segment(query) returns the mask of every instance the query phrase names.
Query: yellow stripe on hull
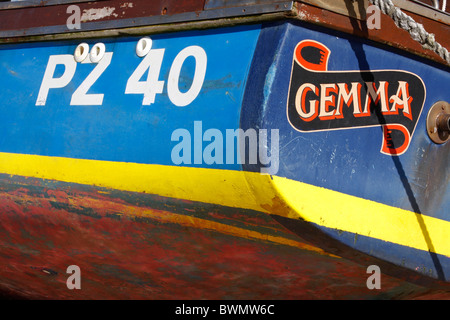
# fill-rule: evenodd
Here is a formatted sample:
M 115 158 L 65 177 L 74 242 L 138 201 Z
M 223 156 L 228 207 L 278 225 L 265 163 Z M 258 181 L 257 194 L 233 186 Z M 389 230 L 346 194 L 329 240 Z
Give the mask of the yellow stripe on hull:
M 103 161 L 6 153 L 0 153 L 0 173 L 98 186 L 126 191 L 150 193 L 168 197 L 254 210 L 296 219 L 302 219 L 325 227 L 349 232 L 447 256 L 450 256 L 450 222 L 334 191 L 284 178 L 250 172 L 214 169 Z
M 295 213 L 290 217 L 295 219 L 299 215 L 307 221 L 326 227 L 354 233 L 422 250 L 450 256 L 450 222 L 368 200 L 326 189 L 282 178 L 274 177 L 274 183 L 277 189 L 289 206 L 293 208 Z

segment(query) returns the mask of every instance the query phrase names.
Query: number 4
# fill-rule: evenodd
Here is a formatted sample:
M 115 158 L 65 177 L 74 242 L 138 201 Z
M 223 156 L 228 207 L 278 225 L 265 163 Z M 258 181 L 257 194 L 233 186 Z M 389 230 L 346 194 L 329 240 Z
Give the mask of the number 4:
M 149 52 L 138 66 L 128 80 L 125 91 L 126 94 L 144 94 L 142 105 L 149 105 L 155 102 L 155 97 L 157 93 L 162 93 L 164 85 L 164 81 L 159 81 L 158 79 L 160 72 L 165 49 L 155 49 L 149 51 Z M 148 72 L 146 81 L 139 81 L 142 77 L 148 68 Z

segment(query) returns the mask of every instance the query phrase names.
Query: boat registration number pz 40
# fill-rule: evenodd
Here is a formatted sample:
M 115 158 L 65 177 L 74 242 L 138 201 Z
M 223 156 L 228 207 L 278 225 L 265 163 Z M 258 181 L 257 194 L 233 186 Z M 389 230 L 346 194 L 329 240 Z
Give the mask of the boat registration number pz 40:
M 74 77 L 78 63 L 92 63 L 96 64 L 89 74 L 73 93 L 69 105 L 103 105 L 104 93 L 87 93 L 90 89 L 110 65 L 113 57 L 113 52 L 106 52 L 104 43 L 96 43 L 90 51 L 87 43 L 82 43 L 76 49 L 74 54 L 50 55 L 36 101 L 36 106 L 45 106 L 50 89 L 65 88 Z M 202 47 L 194 45 L 184 48 L 177 54 L 170 67 L 167 80 L 167 93 L 170 100 L 174 105 L 181 107 L 189 105 L 198 95 L 204 83 L 207 65 L 207 54 Z M 162 93 L 165 84 L 165 80 L 159 80 L 165 52 L 165 48 L 153 49 L 151 38 L 143 38 L 138 41 L 136 48 L 136 53 L 142 60 L 128 79 L 125 88 L 124 94 L 143 94 L 142 105 L 150 105 L 155 102 L 156 95 Z M 184 63 L 191 56 L 195 61 L 195 70 L 191 85 L 186 91 L 180 90 L 179 85 L 180 73 Z M 64 65 L 64 73 L 58 77 L 55 71 L 58 65 Z M 146 74 L 146 78 L 142 80 Z

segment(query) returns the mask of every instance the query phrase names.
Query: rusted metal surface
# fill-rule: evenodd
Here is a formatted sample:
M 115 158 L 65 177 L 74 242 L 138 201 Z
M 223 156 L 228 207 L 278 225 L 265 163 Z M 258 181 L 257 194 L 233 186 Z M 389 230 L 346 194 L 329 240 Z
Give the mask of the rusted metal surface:
M 444 143 L 449 139 L 450 129 L 450 104 L 443 101 L 439 101 L 432 106 L 428 114 L 427 119 L 427 131 L 430 138 L 436 143 L 440 144 Z
M 104 1 L 80 3 L 75 3 L 81 8 L 81 22 L 84 23 L 94 21 L 105 21 L 118 20 L 126 18 L 148 17 L 160 15 L 171 15 L 186 12 L 193 12 L 203 10 L 204 0 L 177 0 L 135 1 L 110 0 Z M 35 7 L 25 7 L 6 10 L 0 10 L 0 30 L 4 31 L 9 30 L 18 30 L 50 26 L 65 25 L 69 15 L 66 11 L 69 4 L 60 5 Z
M 350 17 L 355 15 L 353 6 L 348 6 L 349 16 L 346 16 L 301 2 L 297 7 L 297 18 L 304 21 L 352 34 L 359 37 L 383 43 L 414 54 L 428 58 L 440 63 L 445 63 L 445 61 L 435 53 L 429 50 L 424 49 L 419 43 L 412 39 L 408 32 L 398 28 L 390 17 L 381 14 L 381 29 L 369 29 L 365 20 L 361 20 Z M 423 24 L 425 29 L 429 32 L 435 34 L 436 41 L 446 48 L 450 48 L 450 40 L 448 36 L 450 33 L 450 26 L 440 22 L 434 21 L 422 16 L 406 11 L 416 22 Z M 364 11 L 364 8 L 358 9 Z
M 0 257 L 1 292 L 25 298 L 99 299 L 260 299 L 413 298 L 429 293 L 426 289 L 383 274 L 381 290 L 369 290 L 366 286 L 366 267 L 326 253 L 287 230 L 268 215 L 231 208 L 219 208 L 191 202 L 153 196 L 29 178 L 11 177 L 2 174 L 0 178 L 1 229 L 0 242 L 3 248 Z M 69 265 L 78 265 L 81 270 L 81 290 L 69 290 L 65 284 L 69 275 L 65 272 Z
M 448 13 L 450 12 L 449 6 L 447 4 L 447 11 L 445 12 L 441 10 L 435 8 L 420 1 L 402 0 L 394 0 L 393 3 L 404 11 L 411 12 L 431 19 L 449 24 L 450 16 Z
M 418 3 L 422 3 L 431 7 L 434 7 L 434 1 L 432 0 L 415 0 L 412 2 Z M 450 6 L 448 2 L 447 3 L 445 10 L 448 13 L 450 13 Z M 444 1 L 442 0 L 440 1 L 439 2 L 439 9 L 443 10 L 442 9 L 442 6 Z
M 341 1 L 319 0 L 309 0 L 305 1 L 300 1 L 320 8 L 325 9 L 329 11 L 337 13 L 361 20 L 366 19 L 366 9 L 369 5 L 368 0 L 347 0 Z M 351 8 L 351 10 L 348 9 Z
M 77 3 L 81 10 L 81 22 L 84 27 L 80 30 L 69 30 L 66 26 L 69 15 L 66 11 L 70 3 L 56 4 L 48 6 L 18 7 L 0 10 L 0 36 L 3 42 L 16 42 L 60 39 L 80 37 L 84 38 L 134 33 L 139 31 L 129 29 L 136 27 L 154 26 L 157 32 L 189 28 L 217 27 L 229 24 L 252 23 L 265 20 L 264 15 L 270 16 L 275 11 L 281 12 L 274 19 L 292 17 L 296 13 L 290 9 L 293 2 L 287 1 L 240 1 L 226 2 L 220 1 L 190 0 L 177 1 L 171 0 L 145 1 L 107 0 L 103 1 Z M 443 64 L 443 60 L 438 55 L 423 48 L 409 36 L 406 31 L 398 29 L 389 17 L 381 15 L 382 29 L 368 29 L 365 21 L 366 15 L 367 1 L 348 1 L 336 3 L 324 0 L 312 0 L 310 1 L 297 1 L 296 18 L 309 22 L 349 33 L 372 40 L 384 43 L 433 60 Z M 423 24 L 427 31 L 436 35 L 436 40 L 446 48 L 450 48 L 450 26 L 438 17 L 430 18 L 430 14 L 422 15 L 419 9 L 420 5 L 411 1 L 404 11 L 417 22 Z M 430 7 L 423 7 L 423 11 L 434 13 Z M 229 21 L 233 17 L 240 17 L 241 20 Z M 254 16 L 257 20 L 249 20 L 248 16 Z M 411 6 L 418 14 L 411 12 Z M 147 28 L 145 33 L 152 33 Z M 166 29 L 160 30 L 164 24 Z M 207 27 L 205 21 L 210 21 Z M 212 24 L 212 20 L 218 20 Z
M 367 0 L 345 0 L 341 1 L 325 0 L 304 0 L 303 2 L 334 12 L 362 20 L 366 19 L 366 8 L 372 4 Z M 402 0 L 392 0 L 393 4 L 405 11 L 412 12 L 438 21 L 444 17 L 442 10 L 435 9 L 431 4 L 431 0 L 420 1 Z M 447 4 L 447 12 L 450 12 L 449 6 Z M 347 10 L 350 7 L 354 9 L 351 11 Z
M 237 17 L 257 16 L 279 12 L 290 12 L 294 1 L 286 1 L 271 3 L 256 3 L 242 7 L 233 6 L 224 8 L 215 6 L 205 7 L 203 1 L 199 0 L 193 1 L 160 1 L 156 3 L 150 3 L 140 0 L 129 2 L 113 0 L 104 1 L 77 5 L 80 10 L 81 16 L 79 28 L 68 28 L 67 21 L 71 16 L 69 4 L 39 7 L 20 7 L 8 10 L 0 10 L 1 29 L 0 37 L 5 39 L 12 38 L 17 42 L 28 41 L 45 40 L 45 36 L 59 34 L 63 38 L 73 38 L 74 34 L 103 30 L 154 26 L 178 23 L 183 29 L 183 24 L 208 20 L 227 19 Z M 32 36 L 39 36 L 41 39 L 29 38 Z M 194 24 L 191 29 L 197 28 Z M 25 14 L 27 18 L 22 18 Z

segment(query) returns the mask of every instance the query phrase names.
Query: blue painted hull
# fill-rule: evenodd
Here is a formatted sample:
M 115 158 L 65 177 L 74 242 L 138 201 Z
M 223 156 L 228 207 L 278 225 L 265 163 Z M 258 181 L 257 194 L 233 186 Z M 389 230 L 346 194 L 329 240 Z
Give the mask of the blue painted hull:
M 261 34 L 259 43 L 273 43 L 282 38 L 280 46 L 262 51 L 256 50 L 252 72 L 261 75 L 250 77 L 248 88 L 260 87 L 259 96 L 252 91 L 246 97 L 241 125 L 244 129 L 255 126 L 254 118 L 258 118 L 260 127 L 275 127 L 280 129 L 280 166 L 277 175 L 399 208 L 448 222 L 450 217 L 449 158 L 449 143 L 441 145 L 433 143 L 427 134 L 426 125 L 427 114 L 436 101 L 450 101 L 449 92 L 442 89 L 441 83 L 446 83 L 450 76 L 447 68 L 427 63 L 418 59 L 376 47 L 355 37 L 343 37 L 338 33 L 306 28 L 302 25 L 284 24 Z M 400 155 L 387 155 L 382 153 L 383 130 L 380 123 L 376 125 L 345 127 L 335 129 L 298 132 L 286 119 L 286 95 L 289 91 L 293 52 L 297 44 L 306 38 L 325 44 L 331 51 L 327 69 L 332 72 L 351 72 L 387 70 L 406 71 L 418 76 L 423 82 L 426 93 L 422 110 L 418 109 L 418 119 L 407 151 Z M 325 233 L 349 246 L 399 265 L 448 281 L 450 267 L 448 254 L 440 255 L 432 252 L 433 242 L 419 216 L 416 221 L 423 231 L 421 236 L 428 240 L 429 250 L 424 251 L 404 246 L 398 246 L 382 239 L 376 239 L 359 234 L 316 225 Z M 445 230 L 445 239 L 450 241 L 450 234 Z M 265 56 L 275 56 L 275 60 L 264 59 Z

